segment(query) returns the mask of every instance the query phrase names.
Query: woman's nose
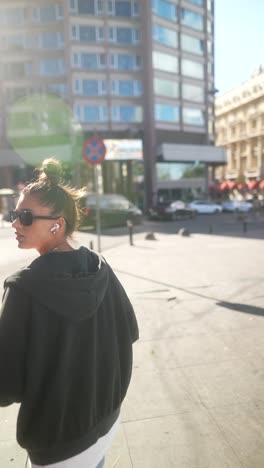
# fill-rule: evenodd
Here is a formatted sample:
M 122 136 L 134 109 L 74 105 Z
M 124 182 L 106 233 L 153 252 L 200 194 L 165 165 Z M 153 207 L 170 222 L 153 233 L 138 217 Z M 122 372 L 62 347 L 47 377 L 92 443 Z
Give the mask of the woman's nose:
M 11 224 L 13 228 L 15 228 L 21 225 L 19 218 L 18 216 L 12 223 L 13 224 Z

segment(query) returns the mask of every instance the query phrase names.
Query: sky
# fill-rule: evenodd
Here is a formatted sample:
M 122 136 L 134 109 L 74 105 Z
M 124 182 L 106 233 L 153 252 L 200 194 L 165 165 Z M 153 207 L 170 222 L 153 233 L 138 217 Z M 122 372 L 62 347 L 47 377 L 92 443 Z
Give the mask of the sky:
M 254 68 L 261 64 L 264 66 L 264 0 L 215 0 L 215 86 L 219 91 L 218 95 L 222 94 L 250 78 Z

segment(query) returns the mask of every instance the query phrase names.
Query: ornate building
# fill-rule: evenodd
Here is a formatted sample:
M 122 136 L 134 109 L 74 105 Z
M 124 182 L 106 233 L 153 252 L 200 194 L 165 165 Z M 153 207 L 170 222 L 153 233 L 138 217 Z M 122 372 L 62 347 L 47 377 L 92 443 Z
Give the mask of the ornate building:
M 217 168 L 215 175 L 216 179 L 220 180 L 225 179 L 231 181 L 236 181 L 240 184 L 247 183 L 249 187 L 257 186 L 259 180 L 264 179 L 264 70 L 260 65 L 253 73 L 251 78 L 235 88 L 219 97 L 216 98 L 215 115 L 216 113 L 216 145 L 225 148 L 227 152 L 227 165 Z

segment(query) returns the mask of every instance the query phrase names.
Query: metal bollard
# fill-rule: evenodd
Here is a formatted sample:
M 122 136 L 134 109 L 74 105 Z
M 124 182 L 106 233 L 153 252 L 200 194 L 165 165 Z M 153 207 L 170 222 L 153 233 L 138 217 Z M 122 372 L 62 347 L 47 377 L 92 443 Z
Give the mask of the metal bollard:
M 90 250 L 93 250 L 93 241 L 90 241 Z
M 127 220 L 127 224 L 129 236 L 130 245 L 132 246 L 134 245 L 133 242 L 133 223 L 129 220 Z
M 210 223 L 209 228 L 209 234 L 212 234 L 213 232 L 213 227 Z

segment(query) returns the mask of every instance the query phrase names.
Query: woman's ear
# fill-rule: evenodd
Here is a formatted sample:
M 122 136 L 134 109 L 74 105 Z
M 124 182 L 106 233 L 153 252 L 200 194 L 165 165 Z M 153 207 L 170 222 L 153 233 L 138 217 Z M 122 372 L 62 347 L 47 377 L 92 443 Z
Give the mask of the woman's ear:
M 66 221 L 64 217 L 60 217 L 58 220 L 58 224 L 60 225 L 60 228 L 62 232 L 65 232 L 66 228 Z

